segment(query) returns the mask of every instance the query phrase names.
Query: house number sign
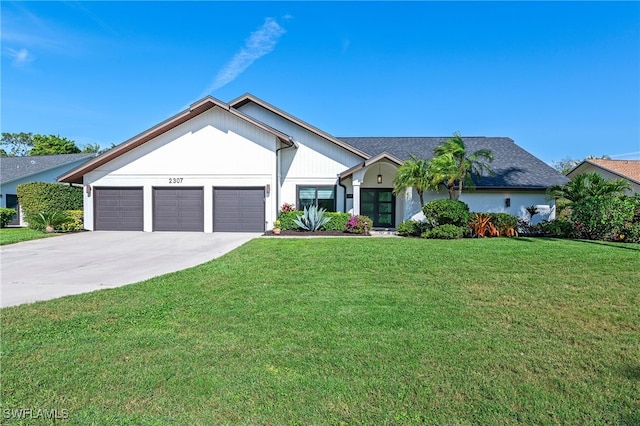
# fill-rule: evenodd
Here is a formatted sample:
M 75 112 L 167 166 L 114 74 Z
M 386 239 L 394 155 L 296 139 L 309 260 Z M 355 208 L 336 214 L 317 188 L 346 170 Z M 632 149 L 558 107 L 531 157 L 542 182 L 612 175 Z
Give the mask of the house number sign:
M 181 177 L 171 177 L 173 178 L 169 178 L 169 183 L 172 184 L 179 184 L 183 182 L 183 178 Z

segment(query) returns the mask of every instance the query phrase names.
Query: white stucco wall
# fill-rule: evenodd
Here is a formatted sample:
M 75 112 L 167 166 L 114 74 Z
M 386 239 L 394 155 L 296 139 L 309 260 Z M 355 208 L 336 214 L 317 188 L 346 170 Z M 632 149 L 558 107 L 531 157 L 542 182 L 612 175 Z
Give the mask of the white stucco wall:
M 533 223 L 538 223 L 544 220 L 550 220 L 554 218 L 554 208 L 555 204 L 553 200 L 547 201 L 545 192 L 531 191 L 492 191 L 481 190 L 476 191 L 463 191 L 459 200 L 465 202 L 469 207 L 471 212 L 500 213 L 507 213 L 525 219 L 529 220 L 529 214 L 525 208 L 534 205 L 538 207 L 539 213 L 533 217 Z M 403 213 L 403 220 L 415 219 L 420 220 L 424 218 L 421 209 L 418 195 L 413 189 L 409 196 L 405 197 L 405 209 Z M 424 199 L 425 203 L 438 198 L 448 198 L 448 192 L 443 188 L 440 192 L 429 192 L 424 194 Z M 506 199 L 510 198 L 510 207 L 506 207 Z
M 204 187 L 204 232 L 213 232 L 213 187 L 276 187 L 276 161 L 275 152 L 277 142 L 275 136 L 253 125 L 218 108 L 214 108 L 202 114 L 85 175 L 83 184 L 95 187 L 144 187 L 144 231 L 152 232 L 152 187 Z M 268 225 L 273 222 L 276 209 L 274 191 L 266 195 L 265 216 Z M 85 227 L 93 230 L 93 199 L 85 193 Z
M 338 184 L 337 175 L 365 160 L 361 157 L 294 123 L 254 103 L 249 103 L 242 106 L 239 110 L 291 136 L 298 144 L 298 149 L 285 149 L 280 151 L 281 161 L 281 176 L 280 205 L 287 203 L 297 204 L 297 186 L 302 185 L 329 186 L 338 185 L 336 192 L 337 210 L 344 210 L 344 190 Z

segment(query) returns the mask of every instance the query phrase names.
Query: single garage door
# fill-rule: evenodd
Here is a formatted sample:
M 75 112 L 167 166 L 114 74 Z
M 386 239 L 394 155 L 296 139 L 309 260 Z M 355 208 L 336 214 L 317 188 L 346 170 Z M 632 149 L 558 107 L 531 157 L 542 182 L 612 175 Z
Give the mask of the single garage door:
M 261 232 L 265 230 L 265 200 L 264 187 L 257 188 L 214 188 L 213 200 L 214 206 L 214 232 Z
M 143 188 L 139 187 L 132 188 L 116 187 L 96 187 L 93 192 L 94 202 L 94 230 L 112 230 L 143 231 Z
M 204 192 L 203 188 L 165 188 L 153 188 L 153 231 L 187 231 L 204 232 Z

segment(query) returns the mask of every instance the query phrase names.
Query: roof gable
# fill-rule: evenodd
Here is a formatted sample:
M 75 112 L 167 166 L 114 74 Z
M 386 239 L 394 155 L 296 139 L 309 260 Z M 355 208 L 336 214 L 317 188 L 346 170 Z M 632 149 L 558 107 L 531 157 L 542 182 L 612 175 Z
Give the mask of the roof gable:
M 620 160 L 598 159 L 587 159 L 566 174 L 571 175 L 583 165 L 591 165 L 597 168 L 607 171 L 620 177 L 620 178 L 627 179 L 635 183 L 640 184 L 640 160 Z
M 390 154 L 386 152 L 381 152 L 383 153 L 378 154 L 351 168 L 339 174 L 339 178 L 343 179 L 351 175 L 355 172 L 378 162 L 385 161 L 400 166 L 403 162 L 403 161 Z
M 365 153 L 361 151 L 356 147 L 349 144 L 345 144 L 341 139 L 335 137 L 288 113 L 260 99 L 249 93 L 245 93 L 245 94 L 229 102 L 230 106 L 236 110 L 249 103 L 253 103 L 289 121 L 326 140 L 366 160 L 369 156 Z
M 496 175 L 490 176 L 474 177 L 474 182 L 478 188 L 494 189 L 505 188 L 543 189 L 556 184 L 564 184 L 569 181 L 565 176 L 514 143 L 512 139 L 505 137 L 463 137 L 468 152 L 472 153 L 481 149 L 488 149 L 494 154 L 494 161 L 488 164 L 494 171 Z M 431 159 L 435 148 L 451 137 L 340 137 L 341 140 L 356 147 L 371 156 L 386 152 L 403 161 L 414 155 L 421 158 Z
M 0 183 L 5 184 L 13 181 L 31 176 L 67 165 L 71 166 L 81 161 L 87 161 L 91 158 L 96 156 L 96 154 L 90 153 L 85 153 L 81 154 L 68 154 L 50 155 L 34 156 L 4 157 L 0 158 Z
M 263 130 L 273 135 L 284 144 L 291 146 L 293 142 L 289 136 L 243 113 L 232 108 L 230 105 L 210 96 L 208 96 L 192 104 L 185 110 L 149 129 L 120 144 L 99 156 L 92 161 L 67 173 L 59 178 L 59 181 L 73 183 L 81 183 L 84 175 L 114 159 L 155 138 L 160 135 L 169 131 L 188 121 L 213 108 L 219 108 L 241 119 L 246 121 Z

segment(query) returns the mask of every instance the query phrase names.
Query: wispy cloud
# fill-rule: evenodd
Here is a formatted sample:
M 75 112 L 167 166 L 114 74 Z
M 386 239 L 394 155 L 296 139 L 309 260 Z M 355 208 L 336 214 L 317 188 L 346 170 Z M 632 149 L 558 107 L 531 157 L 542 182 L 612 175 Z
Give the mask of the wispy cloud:
M 4 53 L 8 56 L 13 59 L 12 64 L 19 67 L 24 65 L 34 60 L 33 55 L 25 48 L 19 49 L 21 50 L 17 50 L 10 48 L 5 48 Z
M 207 89 L 204 94 L 207 95 L 213 91 L 222 87 L 235 79 L 251 65 L 256 60 L 274 50 L 278 40 L 286 31 L 272 18 L 266 18 L 264 23 L 259 29 L 252 33 L 246 41 L 244 47 L 219 71 L 211 85 Z
M 634 151 L 636 152 L 632 152 L 626 153 L 613 155 L 609 156 L 614 159 L 640 159 L 640 151 Z
M 38 56 L 43 54 L 51 54 L 69 56 L 76 55 L 85 39 L 53 21 L 43 19 L 30 11 L 25 3 L 13 2 L 8 5 L 6 11 L 3 4 L 2 28 L 0 39 L 2 46 L 2 56 L 11 58 L 13 66 L 22 66 L 35 61 Z

